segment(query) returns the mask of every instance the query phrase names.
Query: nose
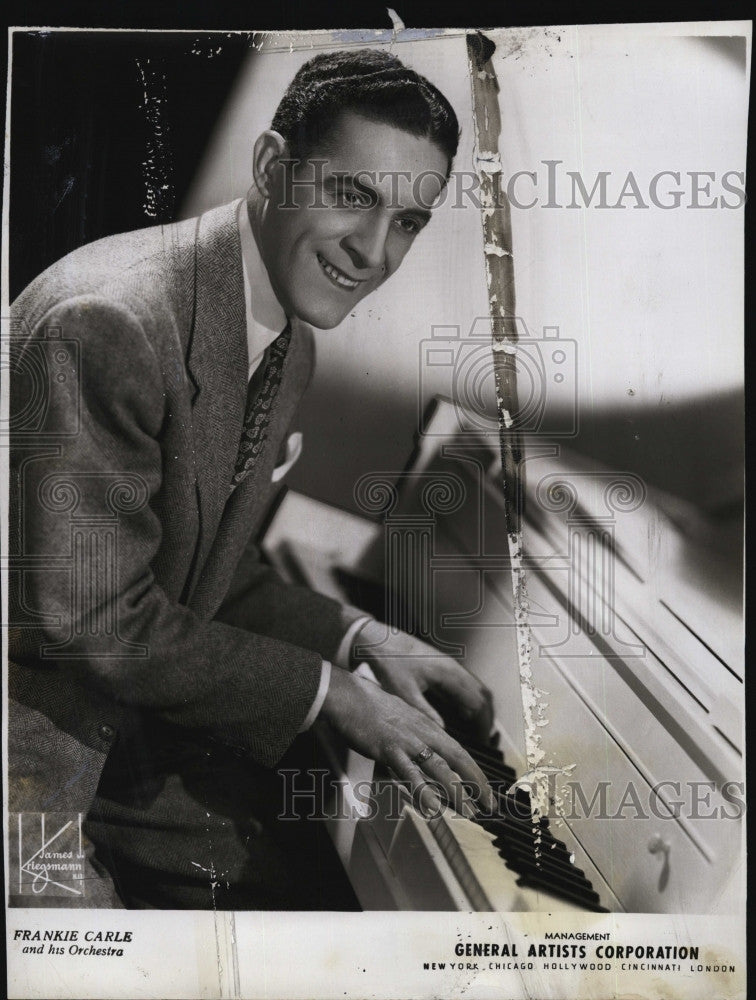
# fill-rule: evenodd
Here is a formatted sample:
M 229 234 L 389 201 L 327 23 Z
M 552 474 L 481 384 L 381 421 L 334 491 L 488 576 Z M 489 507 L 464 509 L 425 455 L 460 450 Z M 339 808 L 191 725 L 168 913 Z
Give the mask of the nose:
M 362 270 L 372 270 L 385 269 L 387 262 L 387 244 L 390 227 L 390 219 L 377 211 L 367 209 L 361 212 L 352 229 L 341 241 L 342 248 L 349 256 L 355 268 Z

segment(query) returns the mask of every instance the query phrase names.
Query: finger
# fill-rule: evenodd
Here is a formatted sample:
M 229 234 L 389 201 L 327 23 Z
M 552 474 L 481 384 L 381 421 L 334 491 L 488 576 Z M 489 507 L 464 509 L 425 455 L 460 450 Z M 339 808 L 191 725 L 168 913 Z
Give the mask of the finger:
M 493 703 L 493 698 L 492 694 L 488 688 L 482 687 L 481 690 L 482 700 L 481 705 L 476 712 L 471 712 L 470 721 L 474 723 L 475 735 L 482 739 L 486 739 L 490 736 L 493 729 L 494 718 Z
M 493 725 L 492 697 L 491 692 L 468 671 L 454 660 L 446 659 L 443 663 L 443 669 L 432 676 L 431 681 L 433 685 L 444 691 L 460 705 L 465 715 L 476 723 L 476 728 L 487 737 Z
M 427 818 L 435 818 L 443 812 L 444 804 L 440 796 L 433 786 L 432 780 L 410 758 L 405 752 L 397 748 L 387 755 L 392 769 L 399 779 L 408 784 L 413 802 Z
M 423 770 L 446 791 L 450 798 L 450 803 L 457 812 L 469 818 L 475 818 L 477 814 L 473 801 L 465 788 L 463 780 L 459 774 L 452 770 L 444 759 L 435 751 L 432 756 L 422 763 Z
M 442 729 L 446 729 L 444 720 L 440 713 L 434 708 L 430 704 L 418 688 L 409 688 L 399 694 L 403 699 L 427 716 Z
M 463 782 L 469 783 L 472 787 L 475 797 L 487 810 L 493 810 L 496 802 L 493 791 L 481 769 L 463 747 L 446 733 L 442 731 L 429 738 L 429 746 L 437 752 L 447 763 L 451 769 L 459 774 Z

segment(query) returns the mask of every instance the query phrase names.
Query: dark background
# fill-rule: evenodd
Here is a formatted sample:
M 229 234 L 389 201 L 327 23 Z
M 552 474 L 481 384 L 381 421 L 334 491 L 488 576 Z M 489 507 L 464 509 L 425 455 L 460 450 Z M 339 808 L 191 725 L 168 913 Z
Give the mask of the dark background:
M 47 31 L 13 35 L 11 132 L 13 145 L 10 196 L 10 297 L 11 301 L 44 268 L 74 248 L 106 235 L 173 220 L 196 170 L 212 128 L 250 44 L 244 35 L 222 35 L 211 48 L 206 34 Z

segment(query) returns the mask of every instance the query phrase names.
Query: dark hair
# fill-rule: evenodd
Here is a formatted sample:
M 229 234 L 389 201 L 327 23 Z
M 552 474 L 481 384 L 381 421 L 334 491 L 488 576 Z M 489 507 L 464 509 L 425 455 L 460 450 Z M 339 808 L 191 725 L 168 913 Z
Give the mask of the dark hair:
M 301 67 L 287 89 L 270 124 L 288 142 L 291 156 L 300 158 L 315 151 L 336 123 L 341 112 L 352 111 L 368 119 L 393 126 L 415 136 L 430 139 L 448 156 L 450 172 L 459 139 L 459 127 L 455 113 L 448 101 L 434 85 L 387 52 L 370 48 L 317 55 Z

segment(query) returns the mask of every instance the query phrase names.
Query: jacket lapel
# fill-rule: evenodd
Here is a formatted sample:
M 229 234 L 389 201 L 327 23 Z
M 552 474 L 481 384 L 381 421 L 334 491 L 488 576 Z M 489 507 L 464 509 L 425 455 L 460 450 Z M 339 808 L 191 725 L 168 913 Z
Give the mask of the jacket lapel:
M 193 567 L 189 592 L 194 588 L 216 534 L 225 507 L 238 450 L 246 402 L 248 369 L 245 308 L 240 243 L 236 219 L 237 203 L 206 213 L 197 220 L 195 247 L 195 296 L 193 324 L 187 364 L 195 389 L 192 410 L 196 476 L 200 519 L 198 544 Z

